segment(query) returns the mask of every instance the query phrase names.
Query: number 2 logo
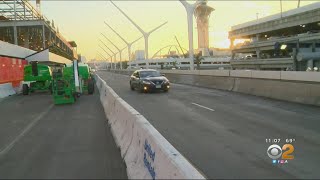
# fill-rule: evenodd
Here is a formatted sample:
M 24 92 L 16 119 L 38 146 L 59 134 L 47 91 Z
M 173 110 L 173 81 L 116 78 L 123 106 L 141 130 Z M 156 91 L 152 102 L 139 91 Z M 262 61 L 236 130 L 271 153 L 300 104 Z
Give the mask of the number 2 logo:
M 282 149 L 284 152 L 282 154 L 282 159 L 294 159 L 294 157 L 295 156 L 291 155 L 292 154 L 294 150 L 294 146 L 290 144 L 285 144 L 282 148 Z

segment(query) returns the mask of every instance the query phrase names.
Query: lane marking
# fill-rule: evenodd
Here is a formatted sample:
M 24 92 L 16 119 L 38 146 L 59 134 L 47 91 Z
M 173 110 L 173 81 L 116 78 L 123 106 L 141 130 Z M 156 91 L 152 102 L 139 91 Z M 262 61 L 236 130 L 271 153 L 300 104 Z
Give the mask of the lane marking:
M 47 109 L 38 116 L 26 127 L 24 129 L 13 141 L 0 151 L 0 157 L 4 155 L 11 150 L 18 141 L 25 136 L 25 134 L 29 132 L 39 120 L 41 120 L 43 117 L 45 115 L 51 110 L 54 105 L 52 103 Z
M 215 110 L 202 105 L 195 103 L 190 103 L 192 104 L 200 107 L 214 112 Z

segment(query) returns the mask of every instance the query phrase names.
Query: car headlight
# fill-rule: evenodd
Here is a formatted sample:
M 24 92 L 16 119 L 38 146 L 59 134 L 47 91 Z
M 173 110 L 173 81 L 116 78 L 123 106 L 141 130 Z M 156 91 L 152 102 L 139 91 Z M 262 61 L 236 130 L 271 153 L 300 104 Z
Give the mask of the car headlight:
M 148 81 L 144 81 L 146 80 L 142 81 L 143 84 L 152 84 Z
M 168 84 L 169 82 L 170 81 L 166 80 L 165 79 L 164 84 Z

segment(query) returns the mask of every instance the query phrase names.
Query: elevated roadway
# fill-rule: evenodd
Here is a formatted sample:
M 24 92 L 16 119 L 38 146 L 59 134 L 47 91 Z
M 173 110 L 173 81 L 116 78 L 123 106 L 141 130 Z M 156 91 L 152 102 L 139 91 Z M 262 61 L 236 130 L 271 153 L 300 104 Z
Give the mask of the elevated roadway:
M 320 168 L 320 120 L 320 111 L 319 107 L 310 106 L 274 100 L 231 92 L 209 89 L 177 84 L 172 84 L 172 89 L 167 93 L 152 93 L 142 94 L 136 91 L 131 91 L 129 87 L 129 77 L 104 71 L 97 72 L 114 90 L 117 94 L 148 119 L 153 126 L 179 151 L 192 163 L 209 178 L 223 179 L 228 178 L 239 178 L 243 179 L 250 178 L 272 178 L 283 179 L 320 178 L 319 166 Z M 294 153 L 295 159 L 286 164 L 272 164 L 272 160 L 267 155 L 267 148 L 273 143 L 265 143 L 268 138 L 275 139 L 281 138 L 279 145 L 283 145 L 286 138 L 294 138 Z
M 54 106 L 52 96 L 41 93 L 27 96 L 17 95 L 0 100 L 0 177 L 4 179 L 20 179 L 24 178 L 33 179 L 99 179 L 126 179 L 127 177 L 125 164 L 122 160 L 119 150 L 116 146 L 109 128 L 107 125 L 107 121 L 97 93 L 92 96 L 84 95 L 74 104 L 57 106 Z

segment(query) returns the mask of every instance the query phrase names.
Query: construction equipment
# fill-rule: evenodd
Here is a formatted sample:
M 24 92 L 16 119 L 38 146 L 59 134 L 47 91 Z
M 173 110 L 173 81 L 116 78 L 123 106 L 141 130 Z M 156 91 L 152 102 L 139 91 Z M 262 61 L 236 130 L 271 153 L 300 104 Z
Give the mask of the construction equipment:
M 82 88 L 81 87 L 82 92 L 81 93 L 93 94 L 94 90 L 94 84 L 93 75 L 90 70 L 90 67 L 86 64 L 80 64 L 78 65 L 79 73 L 79 78 L 81 82 Z
M 38 91 L 48 91 L 52 92 L 52 74 L 51 69 L 49 66 L 42 64 L 38 64 L 38 62 L 31 62 L 31 64 L 24 67 L 24 78 L 23 87 L 23 95 L 28 95 L 30 91 L 31 92 Z
M 88 94 L 93 94 L 94 92 L 94 83 L 93 78 L 89 71 L 89 66 L 86 64 L 78 64 L 78 60 L 74 60 L 72 64 L 66 65 L 66 66 L 62 68 L 60 76 L 58 73 L 53 79 L 53 90 L 54 104 L 65 104 L 74 103 L 79 96 L 80 98 L 81 94 L 83 94 L 87 93 Z

